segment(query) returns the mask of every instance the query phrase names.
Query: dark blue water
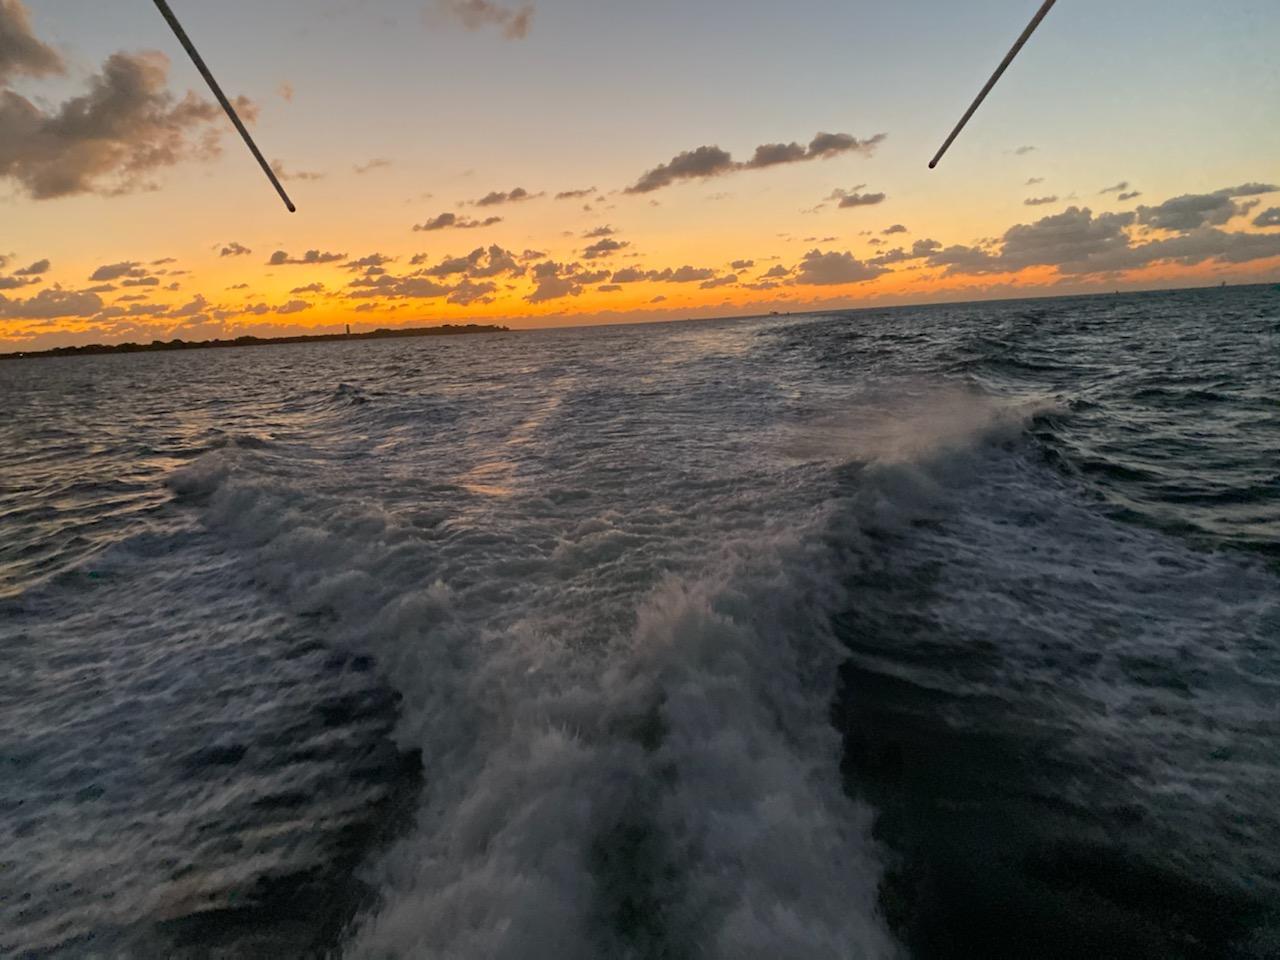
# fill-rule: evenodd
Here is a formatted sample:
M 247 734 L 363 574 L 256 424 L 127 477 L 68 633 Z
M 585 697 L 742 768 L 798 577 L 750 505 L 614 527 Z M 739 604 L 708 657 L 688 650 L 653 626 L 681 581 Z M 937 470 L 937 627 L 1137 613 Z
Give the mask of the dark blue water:
M 0 952 L 24 956 L 711 957 L 1268 957 L 1280 952 L 1280 346 L 1280 291 L 1260 287 L 485 336 L 0 363 L 0 576 L 0 831 Z

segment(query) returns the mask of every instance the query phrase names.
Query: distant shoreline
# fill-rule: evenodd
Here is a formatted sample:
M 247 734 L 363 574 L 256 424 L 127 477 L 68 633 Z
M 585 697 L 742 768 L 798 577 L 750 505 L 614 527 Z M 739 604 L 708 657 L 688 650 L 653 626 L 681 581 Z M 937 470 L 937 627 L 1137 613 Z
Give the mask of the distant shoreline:
M 262 346 L 318 342 L 324 342 L 503 333 L 511 331 L 507 326 L 468 324 L 462 325 L 444 324 L 430 327 L 380 328 L 372 331 L 356 333 L 302 335 L 271 337 L 242 336 L 232 339 L 218 339 L 198 341 L 185 341 L 178 339 L 141 344 L 133 342 L 60 347 L 39 351 L 0 353 L 0 360 L 125 353 L 133 353 Z

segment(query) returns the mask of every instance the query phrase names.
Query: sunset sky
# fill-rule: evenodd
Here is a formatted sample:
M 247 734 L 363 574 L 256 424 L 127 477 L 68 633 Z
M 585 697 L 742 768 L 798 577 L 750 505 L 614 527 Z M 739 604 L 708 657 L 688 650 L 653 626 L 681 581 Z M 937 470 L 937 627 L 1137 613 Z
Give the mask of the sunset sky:
M 1271 0 L 1208 4 L 1200 0 L 1062 0 L 936 172 L 926 162 L 1037 6 L 1037 0 L 792 1 L 448 0 L 170 0 L 227 91 L 241 101 L 264 153 L 276 162 L 300 211 L 288 215 L 149 1 L 0 0 L 0 351 L 121 340 L 186 339 L 476 320 L 528 327 L 1280 279 L 1280 5 Z

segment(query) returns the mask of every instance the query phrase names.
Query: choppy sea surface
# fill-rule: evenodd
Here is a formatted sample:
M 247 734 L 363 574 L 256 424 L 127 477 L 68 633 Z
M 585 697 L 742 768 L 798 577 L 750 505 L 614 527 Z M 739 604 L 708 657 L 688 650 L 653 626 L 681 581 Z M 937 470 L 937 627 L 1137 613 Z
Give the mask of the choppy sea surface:
M 4 362 L 0 373 L 0 955 L 26 957 L 638 958 L 1276 957 L 1280 943 L 1280 288 L 1253 287 L 492 335 Z

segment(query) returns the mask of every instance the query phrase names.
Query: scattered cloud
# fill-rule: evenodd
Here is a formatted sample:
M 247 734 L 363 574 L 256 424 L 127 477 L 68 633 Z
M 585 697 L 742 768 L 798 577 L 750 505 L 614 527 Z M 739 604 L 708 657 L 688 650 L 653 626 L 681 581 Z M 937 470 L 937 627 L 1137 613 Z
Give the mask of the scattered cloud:
M 1117 194 L 1117 200 L 1122 201 L 1127 201 L 1142 196 L 1141 191 L 1133 190 L 1135 191 L 1128 191 Z
M 1031 197 L 1024 199 L 1023 203 L 1027 206 L 1037 206 L 1046 205 L 1058 202 L 1059 199 L 1057 195 L 1049 195 L 1038 197 Z
M 616 231 L 609 225 L 602 225 L 586 231 L 582 234 L 583 238 L 588 239 L 612 236 Z
M 1018 156 L 1024 156 L 1036 150 L 1037 148 L 1031 145 L 1024 145 L 1014 149 L 1013 153 Z
M 583 258 L 588 259 L 596 259 L 609 256 L 628 246 L 629 242 L 616 240 L 606 237 L 590 245 L 583 250 Z
M 890 235 L 909 232 L 903 224 L 894 224 L 881 231 L 881 235 Z
M 1280 186 L 1262 183 L 1248 183 L 1204 194 L 1189 194 L 1169 199 L 1154 207 L 1140 205 L 1137 209 L 1139 222 L 1143 225 L 1162 230 L 1184 231 L 1207 225 L 1221 225 L 1247 210 L 1236 203 L 1235 198 L 1252 196 L 1274 192 L 1280 190 Z
M 239 243 L 234 241 L 227 244 L 220 249 L 220 257 L 231 257 L 248 255 L 252 253 L 251 249 Z
M 31 27 L 29 14 L 22 0 L 0 0 L 0 84 L 6 83 L 12 76 L 21 75 L 36 77 L 65 73 L 66 68 L 62 58 L 55 50 L 36 37 Z
M 1130 186 L 1129 181 L 1121 181 L 1113 185 L 1105 188 L 1099 191 L 1100 196 L 1109 193 L 1121 193 L 1128 190 Z
M 291 257 L 285 250 L 277 250 L 271 256 L 267 265 L 273 266 L 286 265 L 315 265 L 336 262 L 346 259 L 347 255 L 343 253 L 322 252 L 316 248 L 305 252 L 303 256 L 299 258 Z
M 755 265 L 755 261 L 748 259 L 738 259 L 733 261 L 730 265 L 732 270 L 739 271 L 749 269 Z
M 1280 207 L 1272 207 L 1265 210 L 1256 217 L 1252 222 L 1253 226 L 1261 228 L 1267 228 L 1280 226 Z
M 189 159 L 207 159 L 219 153 L 219 140 L 224 130 L 218 106 L 189 92 L 179 101 L 167 90 L 169 61 L 163 54 L 153 53 L 114 53 L 89 80 L 88 91 L 49 111 L 10 89 L 0 89 L 0 178 L 10 178 L 29 198 L 45 200 L 92 192 L 109 196 L 152 187 L 149 175 Z M 34 64 L 49 63 L 31 50 L 29 39 L 21 31 L 26 17 L 15 0 L 0 0 L 0 66 L 9 72 L 40 70 Z M 244 98 L 237 98 L 237 106 L 250 122 L 256 114 L 256 106 Z M 17 39 L 5 32 L 18 29 Z
M 46 258 L 34 262 L 26 267 L 14 270 L 14 275 L 28 277 L 41 275 L 49 271 L 51 264 L 50 260 Z
M 86 291 L 66 290 L 58 287 L 44 289 L 28 299 L 10 299 L 0 294 L 0 318 L 42 320 L 93 316 L 102 310 L 104 305 L 100 295 Z
M 624 192 L 634 194 L 651 192 L 682 181 L 712 178 L 741 170 L 765 168 L 783 164 L 830 158 L 846 153 L 859 153 L 869 156 L 885 138 L 885 134 L 878 134 L 863 141 L 848 134 L 817 133 L 806 147 L 796 142 L 764 144 L 756 148 L 751 159 L 744 162 L 736 162 L 728 152 L 717 146 L 702 146 L 678 154 L 669 161 L 646 172 Z
M 874 193 L 864 194 L 859 192 L 864 184 L 850 190 L 836 189 L 825 199 L 829 201 L 838 200 L 838 208 L 850 208 L 875 205 L 882 203 L 886 198 L 885 193 Z
M 1025 181 L 1024 186 L 1031 186 L 1039 184 L 1044 182 L 1044 177 L 1030 177 Z
M 368 173 L 374 170 L 388 167 L 392 165 L 392 160 L 385 158 L 373 158 L 366 162 L 353 165 L 353 169 L 356 174 L 361 175 Z
M 276 159 L 271 162 L 271 169 L 281 181 L 311 181 L 323 179 L 325 175 L 323 172 L 305 171 L 288 171 L 281 160 Z
M 464 229 L 472 229 L 490 226 L 501 222 L 503 218 L 496 216 L 491 216 L 481 220 L 477 220 L 459 216 L 451 212 L 445 212 L 421 224 L 414 225 L 413 231 L 434 231 L 451 228 Z
M 596 193 L 596 187 L 580 189 L 573 189 L 559 192 L 555 194 L 555 200 L 578 199 L 588 197 Z
M 796 272 L 795 282 L 807 285 L 837 285 L 866 282 L 886 272 L 885 268 L 861 262 L 849 252 L 823 252 L 815 247 L 803 256 Z
M 285 81 L 280 83 L 277 89 L 277 93 L 279 97 L 287 102 L 292 102 L 294 98 L 295 92 L 294 88 L 291 83 Z
M 494 26 L 508 39 L 521 39 L 527 36 L 535 10 L 533 4 L 524 4 L 515 10 L 487 0 L 437 0 L 436 5 L 441 12 L 460 23 L 469 30 L 478 30 Z
M 471 201 L 470 205 L 481 207 L 492 206 L 529 200 L 542 195 L 543 194 L 533 194 L 521 187 L 516 187 L 509 191 L 492 191 L 480 199 Z
M 118 263 L 103 265 L 96 268 L 88 278 L 92 281 L 110 281 L 125 277 L 133 277 L 138 278 L 147 276 L 148 271 L 137 262 L 133 261 L 125 261 Z
M 324 284 L 320 282 L 316 282 L 306 285 L 293 288 L 289 293 L 293 294 L 323 293 L 324 289 Z

